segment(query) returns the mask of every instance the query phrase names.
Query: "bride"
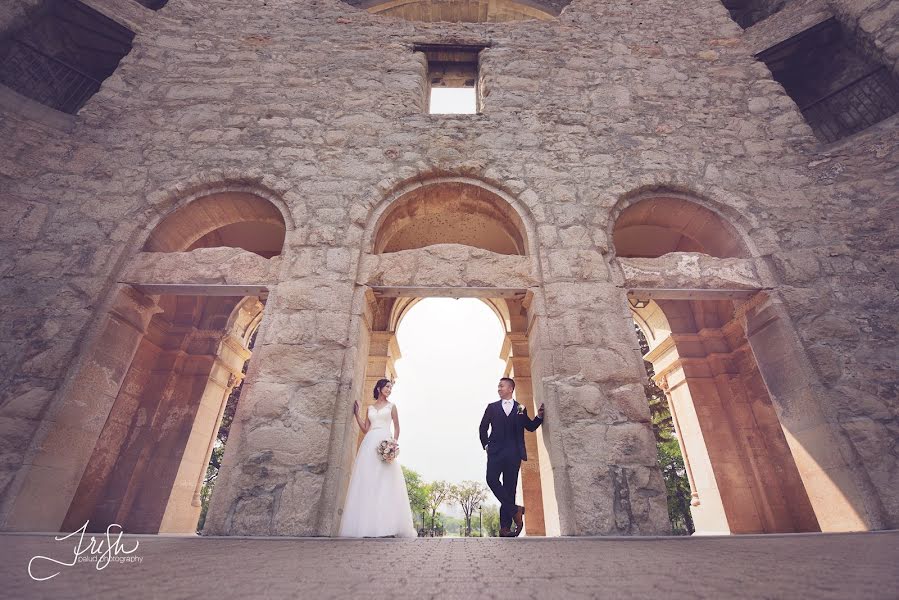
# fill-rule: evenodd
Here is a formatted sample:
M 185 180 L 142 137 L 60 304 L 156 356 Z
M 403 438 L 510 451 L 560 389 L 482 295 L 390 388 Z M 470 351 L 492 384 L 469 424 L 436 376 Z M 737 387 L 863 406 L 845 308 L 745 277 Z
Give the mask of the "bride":
M 392 389 L 392 383 L 387 379 L 380 379 L 374 387 L 374 405 L 369 406 L 364 421 L 360 418 L 358 401 L 354 403 L 353 410 L 357 423 L 365 435 L 356 455 L 343 512 L 339 537 L 417 537 L 401 466 L 397 461 L 383 462 L 377 454 L 377 447 L 381 441 L 392 438 L 398 441 L 400 430 L 397 409 L 388 399 Z M 395 435 L 391 437 L 390 426 L 392 420 Z

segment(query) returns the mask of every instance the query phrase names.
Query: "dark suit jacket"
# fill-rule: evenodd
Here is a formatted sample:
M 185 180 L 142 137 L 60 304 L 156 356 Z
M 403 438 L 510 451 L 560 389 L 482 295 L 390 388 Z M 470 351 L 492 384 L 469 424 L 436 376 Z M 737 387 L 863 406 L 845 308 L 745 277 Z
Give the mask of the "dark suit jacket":
M 507 417 L 502 407 L 502 401 L 500 400 L 487 405 L 479 429 L 481 445 L 487 449 L 488 454 L 495 454 L 510 446 L 517 447 L 521 460 L 526 461 L 527 455 L 524 440 L 524 430 L 535 431 L 544 421 L 538 416 L 532 420 L 528 417 L 526 408 L 522 414 L 518 414 L 519 404 L 514 400 L 511 414 Z M 512 428 L 508 427 L 508 420 L 512 420 Z M 491 431 L 488 437 L 488 427 Z

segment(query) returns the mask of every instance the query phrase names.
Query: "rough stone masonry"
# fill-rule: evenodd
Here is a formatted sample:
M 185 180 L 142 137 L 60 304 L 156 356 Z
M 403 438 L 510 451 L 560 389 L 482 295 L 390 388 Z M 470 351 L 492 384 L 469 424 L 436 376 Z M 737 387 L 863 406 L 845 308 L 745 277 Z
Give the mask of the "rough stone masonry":
M 407 287 L 523 291 L 534 403 L 545 402 L 549 419 L 540 439 L 544 506 L 557 505 L 557 533 L 650 535 L 669 532 L 665 494 L 643 392 L 644 376 L 627 291 L 649 290 L 659 302 L 687 302 L 658 290 L 751 290 L 761 295 L 741 312 L 751 365 L 726 380 L 731 387 L 757 373 L 787 442 L 769 442 L 739 421 L 731 429 L 754 452 L 786 443 L 821 530 L 899 528 L 899 422 L 897 418 L 897 129 L 896 115 L 832 144 L 820 143 L 786 90 L 754 55 L 794 36 L 804 13 L 834 18 L 866 59 L 898 74 L 897 3 L 866 0 L 799 1 L 743 31 L 718 0 L 547 3 L 547 18 L 491 22 L 422 22 L 377 13 L 339 0 L 172 0 L 155 12 L 132 0 L 85 0 L 85 4 L 135 33 L 131 50 L 76 115 L 63 114 L 3 88 L 0 92 L 0 245 L 2 324 L 0 328 L 0 530 L 58 531 L 73 515 L 178 514 L 173 490 L 192 491 L 204 456 L 210 435 L 190 437 L 192 418 L 216 421 L 202 386 L 193 391 L 197 406 L 173 403 L 163 412 L 126 412 L 146 340 L 153 337 L 158 315 L 183 315 L 184 286 L 165 300 L 165 285 L 243 286 L 266 304 L 206 530 L 221 535 L 333 535 L 356 436 L 348 408 L 363 395 L 371 340 L 366 292 Z M 470 201 L 507 207 L 485 216 L 493 224 L 514 213 L 523 245 L 507 254 L 443 239 L 376 253 L 377 225 L 417 186 L 446 184 L 488 191 Z M 285 238 L 277 256 L 187 245 L 149 253 L 145 245 L 158 226 L 196 200 L 219 194 L 251 194 L 278 208 Z M 618 257 L 613 232 L 623 210 L 654 198 L 677 198 L 727 222 L 743 253 L 714 258 L 701 248 L 677 249 L 678 256 Z M 478 115 L 427 115 L 428 59 L 417 46 L 478 47 Z M 708 461 L 733 531 L 726 492 L 736 469 L 758 484 L 745 489 L 761 498 L 770 477 L 751 474 L 753 462 L 710 453 Z M 16 0 L 0 10 L 0 35 L 6 39 L 25 28 L 41 2 Z M 109 340 L 116 322 L 136 333 L 127 353 Z M 124 456 L 134 456 L 135 476 L 109 466 Z M 726 425 L 702 433 L 711 446 Z M 132 282 L 146 286 L 121 300 Z M 225 327 L 210 317 L 203 332 Z M 168 318 L 167 340 L 180 321 Z M 172 451 L 154 458 L 153 444 Z

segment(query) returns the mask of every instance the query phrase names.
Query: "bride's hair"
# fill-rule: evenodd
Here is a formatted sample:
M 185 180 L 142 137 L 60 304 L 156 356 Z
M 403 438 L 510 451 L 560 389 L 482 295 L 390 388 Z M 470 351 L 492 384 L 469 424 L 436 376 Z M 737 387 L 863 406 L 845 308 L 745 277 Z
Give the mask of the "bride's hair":
M 373 397 L 376 401 L 379 398 L 382 388 L 387 385 L 391 381 L 388 379 L 379 379 L 375 385 L 373 391 Z

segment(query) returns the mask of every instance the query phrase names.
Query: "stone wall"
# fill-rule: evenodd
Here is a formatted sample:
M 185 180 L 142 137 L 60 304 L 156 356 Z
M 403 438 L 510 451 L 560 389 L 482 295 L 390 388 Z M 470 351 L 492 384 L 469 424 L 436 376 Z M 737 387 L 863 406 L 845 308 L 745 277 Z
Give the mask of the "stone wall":
M 642 370 L 617 270 L 610 270 L 612 210 L 628 194 L 663 187 L 690 194 L 730 219 L 774 275 L 778 289 L 825 391 L 818 400 L 829 420 L 842 430 L 872 528 L 899 527 L 896 451 L 895 262 L 891 240 L 895 238 L 896 118 L 833 149 L 819 147 L 791 99 L 741 42 L 742 31 L 717 1 L 611 3 L 574 0 L 557 20 L 508 24 L 423 24 L 373 16 L 337 0 L 308 3 L 291 0 L 177 0 L 146 19 L 129 55 L 82 111 L 70 133 L 8 113 L 0 121 L 0 193 L 7 218 L 1 223 L 3 268 L 0 406 L 3 428 L 0 518 L 5 527 L 43 430 L 66 399 L 73 375 L 94 340 L 122 270 L 163 215 L 202 189 L 232 185 L 264 189 L 284 199 L 289 219 L 278 284 L 270 295 L 223 473 L 208 520 L 214 533 L 329 534 L 333 525 L 319 508 L 330 502 L 325 484 L 358 382 L 360 308 L 353 305 L 361 248 L 371 210 L 393 190 L 407 180 L 449 173 L 485 181 L 520 200 L 536 227 L 546 346 L 533 350 L 535 398 L 545 400 L 556 455 L 557 495 L 565 499 L 563 534 L 647 534 L 665 531 L 663 490 L 642 400 Z M 434 117 L 420 112 L 423 63 L 411 50 L 412 43 L 488 44 L 481 56 L 483 114 Z
M 883 515 L 883 527 L 899 518 L 895 493 L 886 492 L 899 486 L 897 402 L 899 381 L 896 371 L 897 355 L 894 342 L 899 334 L 889 308 L 897 302 L 895 239 L 897 229 L 896 208 L 899 199 L 897 171 L 899 164 L 899 118 L 895 115 L 865 131 L 830 145 L 811 144 L 801 155 L 815 188 L 834 197 L 835 204 L 825 217 L 838 229 L 828 251 L 823 247 L 806 253 L 802 260 L 775 261 L 777 274 L 789 287 L 782 288 L 783 297 L 792 305 L 796 327 L 823 382 L 833 391 L 832 414 L 850 441 L 846 453 L 855 455 L 871 474 L 873 510 Z M 895 3 L 847 1 L 839 0 L 827 3 L 859 49 L 897 74 L 897 16 Z M 814 4 L 808 5 L 811 12 L 817 10 Z
M 899 77 L 899 29 L 899 8 L 896 3 L 888 0 L 829 0 L 830 5 L 842 24 L 857 41 L 860 48 L 892 70 Z

